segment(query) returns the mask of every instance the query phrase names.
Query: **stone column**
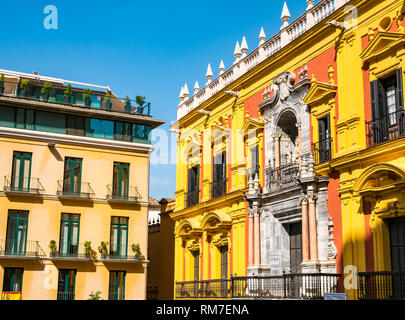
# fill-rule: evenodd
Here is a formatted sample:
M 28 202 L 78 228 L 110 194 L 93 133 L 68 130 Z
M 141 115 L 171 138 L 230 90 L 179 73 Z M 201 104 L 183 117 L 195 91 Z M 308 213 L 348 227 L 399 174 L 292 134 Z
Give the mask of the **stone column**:
M 303 261 L 308 261 L 310 256 L 309 255 L 309 243 L 308 232 L 309 234 L 308 227 L 308 197 L 305 195 L 301 195 L 302 216 L 302 257 Z
M 308 207 L 309 215 L 308 213 L 309 224 L 310 246 L 310 260 L 316 260 L 318 259 L 317 248 L 317 236 L 316 215 L 316 209 L 315 205 L 316 195 L 313 194 L 309 196 L 308 203 L 309 201 Z
M 277 133 L 273 134 L 274 143 L 275 155 L 275 168 L 279 168 L 280 166 L 280 142 L 281 134 Z
M 255 208 L 254 213 L 254 265 L 259 266 L 261 262 L 260 251 L 260 214 L 259 209 Z
M 248 217 L 249 221 L 248 232 L 248 267 L 253 266 L 254 264 L 254 222 L 253 211 L 250 209 L 248 209 Z

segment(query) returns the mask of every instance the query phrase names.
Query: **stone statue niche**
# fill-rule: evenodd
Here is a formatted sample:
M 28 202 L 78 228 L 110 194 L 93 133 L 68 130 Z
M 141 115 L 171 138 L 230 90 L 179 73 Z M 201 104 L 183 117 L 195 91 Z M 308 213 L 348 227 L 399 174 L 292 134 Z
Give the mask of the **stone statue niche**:
M 299 158 L 298 135 L 297 120 L 295 114 L 291 110 L 287 110 L 281 114 L 277 124 L 277 132 L 281 133 L 280 142 L 280 163 L 281 167 L 293 164 L 297 162 Z

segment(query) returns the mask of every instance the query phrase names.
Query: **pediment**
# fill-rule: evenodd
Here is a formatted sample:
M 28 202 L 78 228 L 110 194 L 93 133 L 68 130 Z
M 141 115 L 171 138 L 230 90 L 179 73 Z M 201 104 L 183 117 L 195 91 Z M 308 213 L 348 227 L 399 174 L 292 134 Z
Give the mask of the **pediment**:
M 377 34 L 370 42 L 360 55 L 360 58 L 366 61 L 375 58 L 384 53 L 399 45 L 405 44 L 405 34 L 396 32 L 388 32 L 382 31 Z
M 313 82 L 310 89 L 305 97 L 303 98 L 303 102 L 308 105 L 310 105 L 318 102 L 330 97 L 331 96 L 336 94 L 337 90 L 337 86 L 331 84 L 319 82 Z
M 258 119 L 252 118 L 247 118 L 242 128 L 244 135 L 247 135 L 250 129 L 251 130 L 261 130 L 265 127 L 264 126 L 263 122 L 259 121 Z

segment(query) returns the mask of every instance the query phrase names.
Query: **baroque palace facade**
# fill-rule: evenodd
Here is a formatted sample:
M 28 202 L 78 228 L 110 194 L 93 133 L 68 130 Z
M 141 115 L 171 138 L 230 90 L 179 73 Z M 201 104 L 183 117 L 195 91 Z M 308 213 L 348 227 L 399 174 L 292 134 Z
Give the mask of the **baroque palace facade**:
M 108 87 L 4 70 L 0 70 L 0 146 L 2 153 L 0 159 L 0 174 L 2 178 L 0 194 L 0 279 L 2 287 L 2 299 L 47 300 L 84 300 L 99 291 L 103 300 L 146 299 L 146 274 L 148 263 L 147 256 L 149 173 L 149 159 L 152 149 L 149 132 L 164 122 L 150 117 L 150 104 L 118 99 Z
M 207 70 L 207 82 L 201 90 L 197 82 L 191 97 L 186 83 L 181 89 L 177 121 L 171 129 L 178 134 L 178 152 L 176 208 L 171 215 L 175 222 L 175 298 L 225 298 L 248 297 L 289 298 L 321 298 L 327 293 L 345 292 L 348 299 L 403 297 L 404 275 L 396 272 L 405 269 L 405 231 L 402 186 L 405 180 L 403 79 L 405 43 L 403 2 L 398 0 L 322 0 L 315 4 L 308 0 L 306 12 L 290 23 L 290 15 L 286 2 L 282 11 L 280 32 L 267 40 L 263 28 L 259 34 L 259 46 L 249 53 L 246 39 L 236 43 L 234 64 L 226 71 L 221 60 L 218 77 L 214 79 L 210 64 Z M 383 289 L 377 289 L 376 282 L 383 283 Z M 353 278 L 352 270 L 357 270 L 358 276 Z

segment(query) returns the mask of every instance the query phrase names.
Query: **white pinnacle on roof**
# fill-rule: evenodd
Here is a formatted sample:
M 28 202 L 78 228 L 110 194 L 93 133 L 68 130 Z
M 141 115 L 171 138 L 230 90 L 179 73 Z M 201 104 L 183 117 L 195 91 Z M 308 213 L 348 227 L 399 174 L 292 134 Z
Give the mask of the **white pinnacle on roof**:
M 262 26 L 260 32 L 259 37 L 260 41 L 259 46 L 263 44 L 264 44 L 266 37 L 266 35 Z
M 184 88 L 183 95 L 187 98 L 188 98 L 189 92 L 188 88 L 187 83 L 185 83 Z
M 184 89 L 182 85 L 179 96 L 179 97 L 181 101 L 184 95 Z
M 241 49 L 239 45 L 239 44 L 238 40 L 236 43 L 234 52 L 235 60 L 234 64 L 236 64 L 238 62 L 241 55 Z
M 241 45 L 241 49 L 240 47 L 242 53 L 242 57 L 243 59 L 246 55 L 246 51 L 247 53 L 248 47 L 247 42 L 245 37 L 244 35 L 242 41 Z
M 221 60 L 219 68 L 220 72 L 219 75 L 220 73 L 220 75 L 224 73 L 225 67 L 224 62 L 223 64 L 223 60 Z
M 289 25 L 288 24 L 289 19 L 291 16 L 286 2 L 284 2 L 284 4 L 281 16 L 281 20 L 283 21 L 283 25 L 282 28 L 283 28 Z
M 199 86 L 198 81 L 196 81 L 194 87 L 194 93 L 197 93 L 199 89 Z
M 212 71 L 211 66 L 212 65 L 208 64 L 206 75 L 207 80 L 207 84 L 211 83 L 211 80 L 213 75 Z
M 305 1 L 307 2 L 307 9 L 305 10 L 307 10 L 311 9 L 314 5 L 314 0 L 309 0 Z

